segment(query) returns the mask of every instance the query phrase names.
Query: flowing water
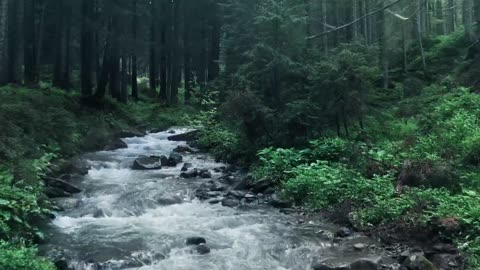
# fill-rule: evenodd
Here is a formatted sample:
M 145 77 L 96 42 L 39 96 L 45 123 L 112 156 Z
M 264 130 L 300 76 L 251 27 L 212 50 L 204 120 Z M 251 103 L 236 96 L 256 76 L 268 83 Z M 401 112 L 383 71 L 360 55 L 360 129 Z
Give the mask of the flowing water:
M 162 132 L 139 137 L 123 139 L 130 146 L 126 149 L 91 153 L 84 156 L 92 167 L 88 175 L 73 180 L 84 192 L 62 200 L 71 204 L 70 209 L 59 213 L 48 227 L 48 243 L 43 246 L 44 250 L 60 249 L 70 260 L 70 267 L 75 270 L 118 269 L 167 270 L 216 269 L 220 270 L 278 269 L 309 269 L 313 261 L 319 258 L 335 258 L 366 256 L 351 249 L 355 239 L 337 244 L 320 232 L 334 229 L 330 225 L 317 222 L 298 223 L 298 217 L 282 214 L 278 210 L 260 205 L 236 208 L 230 208 L 197 200 L 193 195 L 196 188 L 211 179 L 179 179 L 181 164 L 174 168 L 165 168 L 155 171 L 134 171 L 130 169 L 134 159 L 140 155 L 169 155 L 174 148 L 185 143 L 168 141 L 169 132 Z M 215 162 L 205 154 L 184 154 L 184 162 L 192 163 L 195 168 L 211 169 L 225 165 Z M 204 255 L 196 254 L 191 246 L 185 246 L 185 239 L 191 236 L 200 236 L 206 238 L 207 244 L 211 249 L 211 253 Z M 213 179 L 220 177 L 221 173 L 213 173 Z M 177 128 L 176 133 L 185 131 Z

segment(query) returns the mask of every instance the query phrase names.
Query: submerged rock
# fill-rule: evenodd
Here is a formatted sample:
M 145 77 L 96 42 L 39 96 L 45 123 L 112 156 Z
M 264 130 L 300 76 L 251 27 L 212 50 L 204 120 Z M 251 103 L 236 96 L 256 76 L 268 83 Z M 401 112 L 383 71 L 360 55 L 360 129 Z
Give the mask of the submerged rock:
M 193 164 L 191 163 L 184 163 L 184 164 L 181 169 L 182 172 L 184 172 L 188 171 L 188 169 L 193 167 Z
M 135 160 L 132 166 L 133 171 L 134 170 L 157 170 L 162 168 L 161 159 L 160 157 L 154 156 L 148 156 L 150 157 L 145 156 L 141 156 Z
M 203 255 L 210 253 L 211 249 L 207 246 L 205 244 L 201 244 L 197 246 L 194 249 L 198 254 Z
M 177 196 L 164 196 L 166 197 L 161 197 L 156 200 L 156 202 L 160 205 L 166 206 L 170 205 L 179 204 L 183 203 L 183 199 L 181 197 Z

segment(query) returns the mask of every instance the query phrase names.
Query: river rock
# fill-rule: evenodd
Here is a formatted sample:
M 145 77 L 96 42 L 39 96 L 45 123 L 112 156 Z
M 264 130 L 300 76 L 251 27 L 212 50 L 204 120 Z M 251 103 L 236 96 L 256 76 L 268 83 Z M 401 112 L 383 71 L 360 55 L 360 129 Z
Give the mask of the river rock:
M 145 156 L 141 156 L 135 160 L 132 166 L 133 171 L 134 170 L 157 170 L 162 168 L 161 161 L 160 157 L 154 156 L 148 156 L 150 157 Z
M 438 268 L 431 262 L 428 259 L 421 255 L 412 255 L 408 257 L 407 257 L 405 261 L 403 262 L 403 266 L 409 270 L 438 270 Z
M 349 228 L 343 227 L 341 228 L 335 232 L 335 236 L 337 237 L 344 238 L 349 237 L 352 235 L 352 231 Z
M 239 205 L 241 203 L 237 200 L 228 198 L 224 198 L 226 199 L 223 199 L 221 203 L 223 205 L 221 206 L 230 207 L 235 207 Z
M 206 239 L 204 237 L 200 237 L 194 236 L 196 237 L 188 237 L 186 240 L 186 245 L 195 245 L 206 244 Z
M 227 194 L 227 196 L 235 198 L 240 200 L 241 199 L 245 197 L 246 193 L 245 191 L 235 190 L 230 190 Z
M 164 196 L 166 197 L 161 197 L 156 200 L 156 202 L 160 205 L 166 206 L 170 205 L 179 204 L 183 203 L 183 199 L 181 197 L 177 196 Z
M 78 207 L 82 204 L 82 201 L 80 199 L 72 198 L 64 198 L 56 200 L 56 204 L 62 211 L 74 209 Z
M 197 246 L 194 249 L 198 254 L 203 255 L 210 253 L 211 249 L 207 246 L 205 244 L 201 244 Z
M 287 208 L 291 207 L 291 204 L 289 200 L 285 199 L 282 195 L 277 192 L 272 195 L 270 199 L 269 204 L 276 208 Z
M 169 157 L 168 160 L 168 165 L 173 167 L 182 162 L 183 158 L 181 155 L 175 152 L 172 152 Z
M 121 138 L 126 138 L 141 137 L 145 135 L 145 134 L 138 131 L 130 130 L 123 130 L 119 132 L 118 132 L 116 136 L 116 137 Z
M 169 160 L 165 155 L 161 155 L 163 156 L 160 156 L 160 162 L 162 167 L 165 166 L 169 166 Z
M 327 259 L 320 262 L 313 264 L 312 267 L 313 270 L 350 270 L 350 266 L 348 263 L 341 261 L 340 261 L 333 259 Z
M 105 212 L 101 209 L 97 209 L 93 214 L 93 217 L 96 218 L 101 218 L 106 216 Z
M 268 178 L 263 178 L 255 182 L 251 183 L 251 188 L 254 193 L 262 193 L 269 188 L 274 186 L 274 184 L 272 180 Z
M 194 169 L 186 172 L 182 172 L 180 175 L 181 179 L 182 178 L 188 179 L 197 177 L 199 174 L 198 168 L 197 170 L 196 168 Z
M 72 174 L 87 175 L 91 167 L 86 161 L 80 158 L 76 157 L 66 160 L 57 160 L 56 162 L 49 166 L 50 171 L 47 175 L 52 176 L 62 174 Z
M 431 262 L 440 269 L 450 270 L 459 269 L 463 269 L 462 266 L 464 264 L 461 256 L 457 254 L 434 254 L 431 258 Z
M 380 265 L 379 264 L 381 261 L 381 257 L 373 257 L 371 258 L 362 258 L 355 261 L 350 265 L 350 270 L 375 270 L 379 269 Z
M 207 179 L 212 178 L 212 177 L 211 173 L 207 170 L 202 170 L 199 172 L 199 176 L 202 178 Z
M 53 249 L 46 254 L 46 257 L 51 261 L 52 261 L 56 268 L 56 269 L 61 270 L 71 270 L 73 269 L 69 267 L 69 262 L 70 258 L 66 255 L 65 251 L 57 249 Z
M 358 243 L 353 245 L 354 250 L 359 251 L 361 251 L 367 248 L 367 245 L 366 245 L 362 243 Z
M 190 147 L 182 145 L 178 146 L 173 150 L 173 151 L 177 153 L 193 153 L 194 151 Z
M 188 171 L 189 168 L 193 167 L 193 164 L 191 163 L 184 163 L 184 164 L 181 169 L 182 172 L 184 172 Z
M 57 198 L 70 197 L 72 194 L 62 189 L 55 187 L 47 187 L 46 189 L 46 193 L 47 197 L 52 198 Z
M 257 198 L 258 197 L 253 194 L 249 193 L 246 193 L 244 197 L 247 202 L 252 202 L 256 200 Z
M 154 133 L 152 134 L 157 133 L 164 132 L 165 130 L 165 128 L 155 128 L 151 129 L 147 132 L 150 133 Z
M 210 189 L 210 191 L 226 191 L 228 187 L 220 183 L 213 181 L 209 183 Z
M 104 150 L 107 151 L 112 151 L 114 150 L 128 148 L 128 145 L 122 140 L 118 138 L 113 140 L 106 146 L 105 146 Z
M 193 130 L 195 131 L 192 131 L 180 134 L 174 135 L 168 137 L 168 140 L 173 141 L 186 141 L 188 142 L 197 140 L 199 137 L 199 131 L 197 130 Z
M 82 190 L 74 186 L 63 180 L 56 178 L 50 177 L 46 177 L 45 180 L 47 186 L 58 188 L 63 190 L 69 193 L 74 194 L 82 192 Z
M 217 167 L 213 169 L 215 171 L 213 172 L 219 173 L 224 172 L 226 168 L 225 166 L 220 166 L 222 167 Z
M 232 185 L 232 189 L 235 190 L 246 190 L 248 187 L 249 183 L 253 181 L 253 177 L 249 176 L 244 176 L 246 177 L 241 177 L 237 179 L 236 180 Z

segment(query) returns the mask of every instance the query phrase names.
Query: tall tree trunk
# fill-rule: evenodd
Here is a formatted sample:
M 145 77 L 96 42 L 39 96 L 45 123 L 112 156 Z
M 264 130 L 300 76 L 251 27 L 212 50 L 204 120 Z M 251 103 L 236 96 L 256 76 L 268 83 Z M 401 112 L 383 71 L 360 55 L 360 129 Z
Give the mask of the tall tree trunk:
M 149 81 L 150 89 L 154 92 L 156 91 L 157 71 L 157 19 L 156 21 L 157 15 L 157 1 L 151 1 L 150 13 L 151 18 L 150 25 L 150 46 L 149 51 L 150 49 L 149 62 Z
M 473 4 L 472 0 L 463 0 L 463 22 L 465 29 L 466 38 L 471 41 L 475 41 L 475 38 L 473 30 Z
M 167 65 L 168 65 L 167 61 L 168 57 L 167 58 L 168 48 L 167 44 L 168 14 L 168 4 L 165 3 L 165 1 L 162 1 L 161 10 L 162 14 L 162 20 L 160 34 L 161 44 L 160 75 L 160 84 L 159 99 L 163 102 L 167 102 Z
M 137 68 L 137 52 L 136 54 L 137 46 L 137 31 L 138 25 L 137 4 L 137 0 L 133 0 L 133 5 L 132 12 L 133 10 L 132 27 L 133 45 L 131 53 L 132 54 L 131 63 L 131 72 L 132 70 L 131 78 L 131 82 L 132 96 L 134 99 L 138 99 L 138 90 L 137 79 L 138 75 Z
M 178 84 L 181 73 L 179 61 L 180 55 L 180 37 L 179 20 L 178 20 L 181 2 L 181 0 L 177 0 L 172 3 L 172 13 L 171 20 L 172 24 L 171 31 L 171 44 L 172 44 L 170 52 L 171 71 L 170 72 L 170 89 L 169 94 L 168 103 L 173 105 L 178 104 Z
M 64 22 L 64 14 L 65 10 L 63 1 L 56 1 L 56 13 L 57 15 L 55 20 L 56 26 L 55 33 L 54 48 L 55 48 L 54 52 L 55 56 L 53 74 L 53 86 L 61 88 L 62 86 L 62 82 L 64 81 L 62 77 L 63 75 L 65 55 L 65 40 L 64 29 L 65 31 Z
M 455 1 L 453 0 L 448 0 L 448 5 L 446 9 L 448 14 L 447 19 L 447 25 L 448 33 L 454 32 L 455 30 L 456 9 Z
M 109 62 L 110 68 L 110 78 L 109 85 L 110 93 L 113 98 L 120 99 L 121 87 L 120 62 L 120 38 L 122 31 L 120 21 L 121 20 L 119 8 L 120 8 L 119 0 L 112 0 L 113 7 L 112 24 L 112 34 L 111 39 L 112 41 L 111 46 L 111 50 L 109 54 L 110 58 Z
M 328 20 L 327 22 L 328 17 L 327 16 L 328 12 L 327 7 L 328 9 L 327 1 L 329 0 L 321 0 L 322 2 L 322 16 L 323 32 L 325 32 L 328 30 L 327 25 Z M 323 47 L 325 55 L 328 55 L 329 46 L 328 45 L 328 35 L 324 35 L 323 38 Z
M 110 72 L 110 63 L 109 65 L 110 57 L 110 53 L 111 33 L 108 33 L 108 35 L 105 43 L 104 50 L 102 65 L 100 74 L 99 75 L 97 90 L 95 93 L 95 98 L 99 104 L 104 99 L 106 91 L 106 88 L 109 80 Z M 109 31 L 107 32 L 110 32 L 110 26 L 111 24 L 109 22 Z
M 183 56 L 184 64 L 184 75 L 185 95 L 184 100 L 185 98 L 185 103 L 189 103 L 191 98 L 192 84 L 192 68 L 191 45 L 191 23 L 190 19 L 191 13 L 191 9 L 188 5 L 192 2 L 189 0 L 184 0 L 185 5 L 183 10 L 184 12 L 183 16 L 184 22 L 184 34 L 183 38 L 184 44 L 184 58 Z
M 8 27 L 7 64 L 7 71 L 6 71 L 8 83 L 21 83 L 20 75 L 18 71 L 20 70 L 20 51 L 18 48 L 21 43 L 20 39 L 18 26 L 21 25 L 21 19 L 20 4 L 18 0 L 9 0 L 8 21 Z
M 35 17 L 35 6 L 36 0 L 24 0 L 23 32 L 24 36 L 24 81 L 25 85 L 30 86 L 36 86 L 38 82 L 38 76 L 36 60 L 36 48 Z
M 119 99 L 119 101 L 123 103 L 127 103 L 128 99 L 128 80 L 127 63 L 128 59 L 125 55 L 126 55 L 125 53 L 124 55 L 120 60 L 121 62 L 121 74 L 120 72 L 121 80 L 121 89 Z
M 352 0 L 352 18 L 355 22 L 358 19 L 359 1 L 360 0 Z M 358 25 L 359 24 L 355 23 L 352 26 L 352 37 L 354 41 L 358 40 Z
M 86 96 L 92 95 L 93 91 L 94 81 L 94 72 L 95 68 L 94 61 L 94 29 L 93 25 L 94 19 L 94 5 L 93 0 L 82 0 L 82 7 L 81 30 L 81 95 Z
M 444 13 L 443 9 L 442 0 L 437 0 L 436 3 L 436 9 L 435 14 L 436 12 L 437 25 L 436 30 L 438 35 L 446 34 L 446 29 L 444 21 Z
M 7 64 L 6 66 L 7 60 L 6 61 L 7 57 L 6 51 L 7 47 L 7 29 L 8 11 L 8 7 L 9 1 L 7 0 L 0 0 L 0 85 L 4 85 L 7 81 Z
M 388 89 L 389 85 L 389 60 L 388 39 L 388 35 L 387 31 L 388 31 L 386 19 L 387 19 L 386 12 L 387 11 L 380 12 L 381 16 L 380 17 L 381 29 L 380 42 L 382 51 L 381 54 L 381 63 L 383 67 L 383 87 L 385 90 Z M 378 6 L 381 8 L 385 8 L 385 7 L 388 3 L 389 2 L 385 1 L 382 6 Z
M 426 72 L 427 68 L 425 54 L 423 43 L 423 40 L 421 32 L 421 28 L 418 16 L 415 18 L 416 30 L 416 35 L 418 39 L 420 51 L 422 62 L 422 66 L 424 73 Z
M 208 73 L 208 81 L 211 81 L 217 78 L 219 74 L 220 46 L 221 27 L 219 10 L 218 6 L 217 1 L 214 1 L 212 10 L 213 12 L 210 29 L 211 27 L 210 50 L 209 56 Z
M 61 88 L 69 90 L 71 86 L 71 62 L 72 58 L 71 54 L 72 28 L 72 8 L 71 4 L 66 6 L 65 15 L 66 20 L 65 23 L 66 30 L 65 35 L 65 52 L 64 69 L 61 71 L 63 72 L 61 76 L 62 78 Z

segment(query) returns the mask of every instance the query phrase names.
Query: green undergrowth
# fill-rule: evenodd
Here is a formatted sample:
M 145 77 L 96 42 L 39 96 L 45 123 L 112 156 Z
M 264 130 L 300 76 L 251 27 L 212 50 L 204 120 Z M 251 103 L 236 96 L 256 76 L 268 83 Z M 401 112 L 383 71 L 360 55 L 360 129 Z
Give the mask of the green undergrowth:
M 37 226 L 45 221 L 50 213 L 50 205 L 44 194 L 44 186 L 41 178 L 51 163 L 87 151 L 99 150 L 121 130 L 146 130 L 152 128 L 167 128 L 171 126 L 184 125 L 189 114 L 193 114 L 194 110 L 187 106 L 168 108 L 160 105 L 153 99 L 143 95 L 141 101 L 122 104 L 107 98 L 103 108 L 93 108 L 82 105 L 79 94 L 49 87 L 43 84 L 40 89 L 31 89 L 12 86 L 0 87 L 0 269 L 17 270 L 50 270 L 55 268 L 44 259 L 37 257 L 34 243 L 41 241 L 44 236 Z
M 472 268 L 479 267 L 480 225 L 480 176 L 477 167 L 480 163 L 480 96 L 466 88 L 447 85 L 432 85 L 425 88 L 421 96 L 404 100 L 397 106 L 392 106 L 376 116 L 370 116 L 364 130 L 357 130 L 353 138 L 349 139 L 334 137 L 327 137 L 312 141 L 308 147 L 300 149 L 292 148 L 267 148 L 258 152 L 258 162 L 253 169 L 253 174 L 257 179 L 268 177 L 277 182 L 285 195 L 299 205 L 304 204 L 314 209 L 329 209 L 348 205 L 348 221 L 357 227 L 366 229 L 392 224 L 399 224 L 403 229 L 421 228 L 440 232 L 441 236 L 458 242 L 459 246 L 469 254 L 469 261 Z M 396 182 L 403 169 L 405 160 L 418 165 L 411 168 L 411 173 L 425 176 L 412 187 L 404 187 L 400 195 L 396 189 Z M 441 220 L 454 220 L 455 227 L 444 228 Z

